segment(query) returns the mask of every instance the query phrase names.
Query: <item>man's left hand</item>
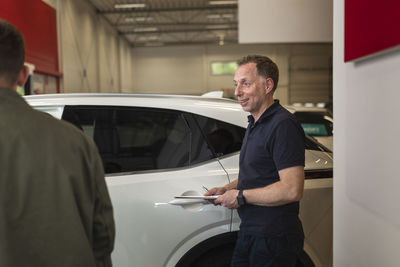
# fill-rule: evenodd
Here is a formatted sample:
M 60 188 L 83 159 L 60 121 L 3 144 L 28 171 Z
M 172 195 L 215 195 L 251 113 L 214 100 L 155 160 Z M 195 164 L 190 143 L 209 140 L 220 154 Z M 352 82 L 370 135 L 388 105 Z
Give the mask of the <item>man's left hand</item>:
M 239 190 L 232 189 L 227 191 L 222 195 L 217 198 L 214 202 L 216 204 L 220 204 L 225 207 L 231 209 L 236 209 L 240 206 L 239 205 L 237 201 L 237 197 L 239 192 Z

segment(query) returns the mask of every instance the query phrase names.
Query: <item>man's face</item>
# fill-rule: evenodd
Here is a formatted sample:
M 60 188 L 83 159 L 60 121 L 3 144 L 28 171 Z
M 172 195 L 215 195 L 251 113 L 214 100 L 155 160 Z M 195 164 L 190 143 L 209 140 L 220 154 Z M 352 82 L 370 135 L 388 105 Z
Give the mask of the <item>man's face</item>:
M 257 75 L 256 63 L 249 63 L 244 65 L 239 66 L 236 71 L 234 76 L 235 94 L 240 104 L 245 111 L 249 112 L 253 115 L 259 115 L 265 110 L 264 107 L 267 102 L 267 88 L 266 79 Z

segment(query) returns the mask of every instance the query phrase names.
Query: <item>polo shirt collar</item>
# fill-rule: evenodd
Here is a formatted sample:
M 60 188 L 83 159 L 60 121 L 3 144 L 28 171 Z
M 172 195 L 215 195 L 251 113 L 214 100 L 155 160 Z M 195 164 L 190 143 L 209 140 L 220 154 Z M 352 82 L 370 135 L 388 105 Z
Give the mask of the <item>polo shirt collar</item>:
M 278 111 L 280 107 L 279 100 L 275 99 L 273 104 L 264 111 L 264 112 L 261 116 L 256 123 L 259 122 L 261 122 L 265 120 L 272 115 L 277 111 Z M 254 124 L 254 117 L 251 115 L 248 116 L 248 121 L 250 124 Z

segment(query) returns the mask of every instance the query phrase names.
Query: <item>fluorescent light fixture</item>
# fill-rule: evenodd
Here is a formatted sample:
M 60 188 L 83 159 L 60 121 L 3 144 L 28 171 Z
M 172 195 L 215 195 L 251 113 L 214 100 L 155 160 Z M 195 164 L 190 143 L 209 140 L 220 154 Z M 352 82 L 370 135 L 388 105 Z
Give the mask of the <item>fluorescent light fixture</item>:
M 207 15 L 207 18 L 210 19 L 220 19 L 221 17 L 221 15 L 219 14 L 211 14 Z
M 211 14 L 207 15 L 207 18 L 210 19 L 220 19 L 224 18 L 222 19 L 234 18 L 234 14 L 231 14 L 227 13 L 225 14 Z
M 229 28 L 230 26 L 231 25 L 224 24 L 222 25 L 207 25 L 206 28 L 209 29 L 214 29 Z
M 157 41 L 161 38 L 159 36 L 155 35 L 153 36 L 140 36 L 136 39 L 139 41 L 145 41 L 143 42 L 150 41 Z
M 125 22 L 142 22 L 149 21 L 153 20 L 153 17 L 126 17 L 125 20 Z
M 153 17 L 136 17 L 135 20 L 139 22 L 141 22 L 153 20 Z
M 135 20 L 135 19 L 131 17 L 127 17 L 126 19 L 125 17 L 125 22 L 134 22 Z
M 142 3 L 133 3 L 131 4 L 116 4 L 115 3 L 114 8 L 119 9 L 123 9 L 138 8 L 142 8 L 146 7 L 146 4 Z
M 136 28 L 135 27 L 134 32 L 149 32 L 156 31 L 159 29 L 155 27 L 145 27 L 143 28 Z
M 162 42 L 149 42 L 144 44 L 146 45 L 144 46 L 149 47 L 153 47 L 162 46 L 165 44 Z
M 233 18 L 234 16 L 234 14 L 222 14 L 222 17 L 225 18 Z
M 238 1 L 237 0 L 235 1 L 209 1 L 209 5 L 231 5 L 238 4 Z

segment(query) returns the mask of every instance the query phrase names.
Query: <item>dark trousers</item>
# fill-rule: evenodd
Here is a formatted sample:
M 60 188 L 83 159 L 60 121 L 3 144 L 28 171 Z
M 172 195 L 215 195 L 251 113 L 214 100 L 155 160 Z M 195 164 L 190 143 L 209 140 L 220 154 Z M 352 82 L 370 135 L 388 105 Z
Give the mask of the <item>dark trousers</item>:
M 296 264 L 297 255 L 302 251 L 304 240 L 302 236 L 294 235 L 286 235 L 267 237 L 249 235 L 239 232 L 237 242 L 233 254 L 231 265 L 231 267 L 294 267 Z

